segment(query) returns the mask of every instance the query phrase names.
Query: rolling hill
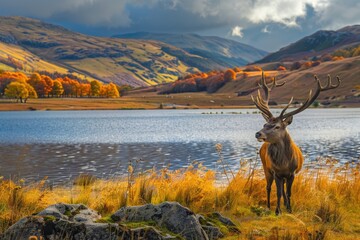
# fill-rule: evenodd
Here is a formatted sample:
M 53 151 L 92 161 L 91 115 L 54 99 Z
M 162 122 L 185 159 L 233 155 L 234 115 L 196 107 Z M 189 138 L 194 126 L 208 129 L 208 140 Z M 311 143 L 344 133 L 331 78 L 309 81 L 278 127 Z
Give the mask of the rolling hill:
M 295 61 L 331 53 L 339 49 L 340 49 L 360 44 L 360 25 L 355 25 L 353 26 L 348 26 L 340 29 L 336 31 L 329 31 L 321 30 L 315 33 L 287 46 L 282 48 L 278 51 L 270 54 L 256 62 L 260 63 L 264 63 L 278 61 Z
M 202 57 L 210 61 L 210 66 L 214 69 L 246 65 L 262 58 L 267 54 L 267 52 L 242 43 L 224 38 L 213 36 L 202 36 L 195 34 L 177 34 L 159 33 L 138 32 L 134 33 L 131 33 L 113 36 L 118 38 L 127 39 L 155 40 L 167 43 L 180 48 L 188 52 Z M 200 66 L 196 66 L 202 71 L 206 71 L 211 70 Z
M 206 60 L 199 56 L 188 53 L 181 49 L 158 41 L 132 40 L 89 36 L 70 31 L 62 27 L 42 22 L 34 19 L 21 17 L 0 17 L 0 56 L 4 55 L 1 64 L 5 69 L 15 68 L 9 65 L 7 60 L 11 59 L 25 66 L 30 66 L 20 70 L 26 71 L 42 69 L 41 65 L 45 62 L 53 67 L 46 68 L 49 70 L 65 71 L 85 76 L 91 79 L 96 79 L 106 82 L 114 82 L 120 84 L 128 84 L 134 86 L 142 86 L 151 85 L 163 82 L 170 82 L 176 80 L 178 76 L 199 70 L 188 63 L 195 62 L 201 63 L 205 66 L 208 64 Z M 187 60 L 185 64 L 182 59 Z
M 329 73 L 335 84 L 337 75 L 341 80 L 340 87 L 332 91 L 326 91 L 321 93 L 317 101 L 326 106 L 337 106 L 360 107 L 360 56 L 342 59 L 341 60 L 324 62 L 314 67 L 304 69 L 279 71 L 275 70 L 266 70 L 267 81 L 270 82 L 272 77 L 276 76 L 278 82 L 286 81 L 286 84 L 282 87 L 274 89 L 271 94 L 271 105 L 275 105 L 282 106 L 287 103 L 293 95 L 295 105 L 304 101 L 308 96 L 310 89 L 315 90 L 316 86 L 314 75 L 318 75 L 324 87 Z M 209 108 L 234 108 L 248 106 L 254 106 L 251 100 L 251 95 L 256 95 L 259 88 L 258 84 L 261 77 L 261 71 L 247 71 L 247 67 L 242 67 L 241 71 L 237 72 L 235 79 L 227 82 L 214 93 L 209 94 L 205 90 L 198 92 L 194 92 L 191 87 L 186 91 L 179 93 L 163 94 L 165 90 L 176 84 L 167 83 L 162 85 L 140 88 L 128 92 L 126 97 L 130 100 L 140 98 L 148 103 L 158 104 L 162 103 L 165 106 L 178 106 L 198 108 L 204 107 Z M 194 75 L 190 78 L 186 78 L 178 81 L 190 82 L 194 78 L 196 84 L 204 84 L 204 79 L 209 78 L 205 75 L 202 80 L 201 74 Z M 275 63 L 268 63 L 259 65 L 262 69 L 271 69 Z M 217 75 L 209 76 L 213 79 L 217 78 L 222 79 L 224 74 L 218 71 Z

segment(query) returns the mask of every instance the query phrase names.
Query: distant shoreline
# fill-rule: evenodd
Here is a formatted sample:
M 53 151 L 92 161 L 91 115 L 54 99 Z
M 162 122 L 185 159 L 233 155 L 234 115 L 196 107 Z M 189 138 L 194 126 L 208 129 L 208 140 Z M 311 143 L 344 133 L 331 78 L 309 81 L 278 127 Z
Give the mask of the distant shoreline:
M 167 96 L 165 95 L 157 95 L 134 96 L 127 96 L 119 98 L 49 98 L 29 99 L 27 103 L 16 103 L 15 100 L 1 99 L 0 102 L 0 111 L 55 111 L 59 110 L 63 111 L 82 110 L 130 110 L 179 109 L 256 109 L 250 99 L 245 97 L 238 97 L 234 95 L 224 94 L 179 94 Z M 352 101 L 346 102 L 332 102 L 328 105 L 324 106 L 320 104 L 318 108 L 360 108 L 360 102 Z M 274 105 L 270 108 L 276 109 L 280 109 L 282 105 Z M 278 101 L 283 104 L 287 100 Z

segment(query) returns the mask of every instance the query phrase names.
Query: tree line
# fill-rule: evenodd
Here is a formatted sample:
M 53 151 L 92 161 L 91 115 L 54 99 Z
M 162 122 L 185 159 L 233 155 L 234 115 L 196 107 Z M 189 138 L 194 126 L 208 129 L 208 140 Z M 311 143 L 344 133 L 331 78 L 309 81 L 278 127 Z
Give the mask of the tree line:
M 213 71 L 206 73 L 200 73 L 190 74 L 184 77 L 181 77 L 176 81 L 164 87 L 160 92 L 160 94 L 180 93 L 187 92 L 195 92 L 206 91 L 209 93 L 214 93 L 228 82 L 233 80 L 236 78 L 237 72 L 240 72 L 241 70 L 237 68 L 229 69 L 225 71 Z
M 113 83 L 105 84 L 96 80 L 89 82 L 80 81 L 77 79 L 73 79 L 67 76 L 63 77 L 58 77 L 54 79 L 47 75 L 40 74 L 35 72 L 29 76 L 21 72 L 12 72 L 0 71 L 0 97 L 14 99 L 22 103 L 26 103 L 27 99 L 31 98 L 60 97 L 92 97 L 115 98 L 120 97 L 120 93 L 125 86 L 119 86 Z

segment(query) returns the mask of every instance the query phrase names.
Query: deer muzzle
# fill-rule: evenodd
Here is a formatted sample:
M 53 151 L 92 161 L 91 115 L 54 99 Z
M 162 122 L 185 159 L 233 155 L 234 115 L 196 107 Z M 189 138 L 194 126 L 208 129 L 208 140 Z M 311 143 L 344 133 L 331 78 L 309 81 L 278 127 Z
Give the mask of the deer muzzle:
M 266 139 L 266 138 L 262 132 L 257 132 L 255 135 L 256 139 L 260 142 L 264 142 Z

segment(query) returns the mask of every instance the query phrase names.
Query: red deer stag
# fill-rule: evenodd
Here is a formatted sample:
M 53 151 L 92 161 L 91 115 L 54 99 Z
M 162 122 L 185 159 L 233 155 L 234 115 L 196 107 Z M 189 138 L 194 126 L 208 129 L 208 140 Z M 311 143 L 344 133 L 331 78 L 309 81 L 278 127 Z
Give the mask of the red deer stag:
M 298 108 L 290 112 L 286 113 L 293 100 L 293 96 L 277 118 L 273 116 L 268 105 L 270 92 L 275 87 L 283 86 L 285 82 L 278 84 L 274 78 L 271 85 L 267 85 L 263 72 L 259 87 L 263 89 L 265 98 L 263 98 L 259 89 L 256 99 L 252 96 L 251 96 L 254 103 L 261 112 L 266 121 L 263 129 L 256 133 L 255 137 L 261 142 L 264 142 L 260 150 L 260 155 L 267 183 L 267 207 L 270 208 L 270 195 L 272 183 L 275 180 L 277 191 L 277 204 L 275 213 L 277 215 L 281 213 L 280 205 L 281 195 L 283 195 L 285 205 L 288 212 L 292 211 L 290 203 L 291 190 L 294 179 L 294 174 L 299 172 L 301 169 L 303 164 L 304 158 L 300 149 L 292 140 L 286 128 L 287 126 L 291 124 L 294 115 L 299 113 L 306 109 L 314 102 L 321 92 L 337 88 L 341 82 L 338 76 L 337 78 L 338 84 L 332 84 L 330 75 L 328 77 L 327 84 L 323 87 L 320 81 L 315 75 L 315 79 L 317 82 L 317 89 L 313 95 L 311 89 L 309 95 L 305 102 Z M 286 193 L 284 188 L 286 182 Z

